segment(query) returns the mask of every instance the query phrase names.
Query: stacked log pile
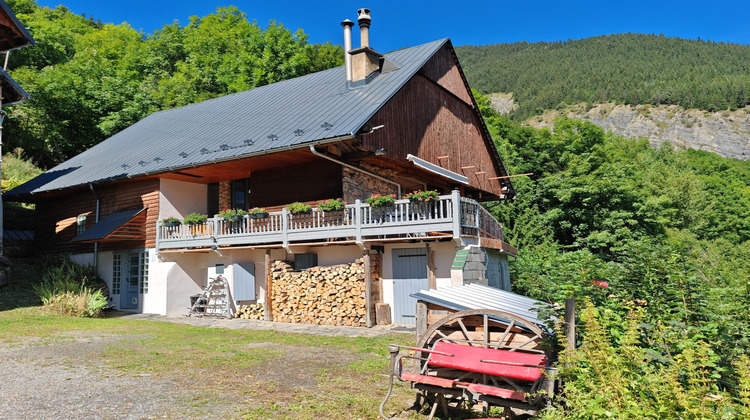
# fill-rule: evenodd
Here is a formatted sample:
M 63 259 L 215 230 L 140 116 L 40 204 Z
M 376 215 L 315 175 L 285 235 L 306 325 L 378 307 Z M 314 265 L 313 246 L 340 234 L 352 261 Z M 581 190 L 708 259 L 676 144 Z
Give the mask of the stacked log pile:
M 364 265 L 361 258 L 352 263 L 334 266 L 314 267 L 296 273 L 286 261 L 276 261 L 272 264 L 271 273 L 273 280 L 273 320 L 279 322 L 305 323 L 309 324 L 349 326 L 366 326 L 366 308 L 364 274 Z
M 259 304 L 244 305 L 240 306 L 234 314 L 235 318 L 247 319 L 264 320 L 264 303 L 257 303 Z

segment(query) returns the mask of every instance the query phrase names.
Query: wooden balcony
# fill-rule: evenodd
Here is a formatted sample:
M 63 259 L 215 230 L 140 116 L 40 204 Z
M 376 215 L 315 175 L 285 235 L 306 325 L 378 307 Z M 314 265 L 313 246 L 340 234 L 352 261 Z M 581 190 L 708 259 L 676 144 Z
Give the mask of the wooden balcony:
M 397 200 L 393 206 L 385 210 L 376 210 L 358 200 L 353 204 L 346 205 L 345 210 L 326 212 L 313 209 L 311 213 L 294 215 L 287 210 L 273 212 L 262 218 L 244 217 L 237 221 L 226 221 L 217 216 L 208 220 L 205 224 L 189 226 L 183 225 L 173 227 L 157 226 L 157 250 L 217 247 L 228 246 L 279 245 L 286 247 L 292 244 L 322 241 L 347 240 L 362 244 L 367 241 L 392 238 L 448 237 L 458 240 L 467 237 L 499 242 L 504 241 L 502 226 L 476 201 L 461 197 L 456 190 L 450 195 L 440 196 L 437 202 L 414 204 L 407 200 Z

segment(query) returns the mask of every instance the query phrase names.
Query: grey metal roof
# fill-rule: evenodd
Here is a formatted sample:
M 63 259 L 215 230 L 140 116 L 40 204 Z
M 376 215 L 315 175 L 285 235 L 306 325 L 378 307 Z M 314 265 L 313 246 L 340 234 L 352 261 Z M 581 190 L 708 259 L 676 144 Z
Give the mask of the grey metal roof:
M 401 89 L 448 40 L 444 39 L 400 50 L 384 55 L 399 68 L 381 74 L 362 87 L 346 88 L 344 66 L 173 109 L 154 113 L 97 145 L 24 184 L 6 193 L 6 197 L 21 196 L 108 180 L 142 176 L 273 152 L 353 135 L 394 95 Z
M 33 241 L 34 237 L 34 232 L 27 230 L 3 230 L 3 241 Z
M 81 241 L 89 241 L 102 239 L 107 236 L 145 210 L 142 207 L 141 209 L 127 210 L 113 213 L 101 220 L 71 240 L 74 242 Z
M 480 284 L 471 284 L 437 289 L 423 290 L 410 296 L 422 301 L 438 305 L 456 311 L 472 309 L 487 309 L 503 311 L 523 318 L 541 327 L 545 327 L 546 319 L 537 314 L 540 308 L 550 308 L 550 304 L 510 292 Z

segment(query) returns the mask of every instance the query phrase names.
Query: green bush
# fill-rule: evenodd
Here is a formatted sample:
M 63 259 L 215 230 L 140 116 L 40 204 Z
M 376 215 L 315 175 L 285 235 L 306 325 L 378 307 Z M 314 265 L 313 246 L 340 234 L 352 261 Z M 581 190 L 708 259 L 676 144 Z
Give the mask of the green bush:
M 99 317 L 108 304 L 106 285 L 96 275 L 91 266 L 82 266 L 65 259 L 61 259 L 56 263 L 51 265 L 45 270 L 41 282 L 33 286 L 44 306 L 55 312 L 64 315 L 86 317 Z

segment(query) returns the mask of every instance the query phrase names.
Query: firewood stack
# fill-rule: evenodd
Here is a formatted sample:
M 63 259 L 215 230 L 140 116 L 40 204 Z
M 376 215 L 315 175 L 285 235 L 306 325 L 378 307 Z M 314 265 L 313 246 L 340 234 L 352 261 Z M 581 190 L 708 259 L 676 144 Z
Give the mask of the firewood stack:
M 235 318 L 247 319 L 262 320 L 264 319 L 264 303 L 257 303 L 259 304 L 244 305 L 240 306 L 235 313 Z
M 366 325 L 366 308 L 363 261 L 359 259 L 353 263 L 334 266 L 315 267 L 299 272 L 294 272 L 292 267 L 285 261 L 275 261 L 272 265 L 273 291 L 273 321 L 284 322 L 330 325 L 362 326 Z

